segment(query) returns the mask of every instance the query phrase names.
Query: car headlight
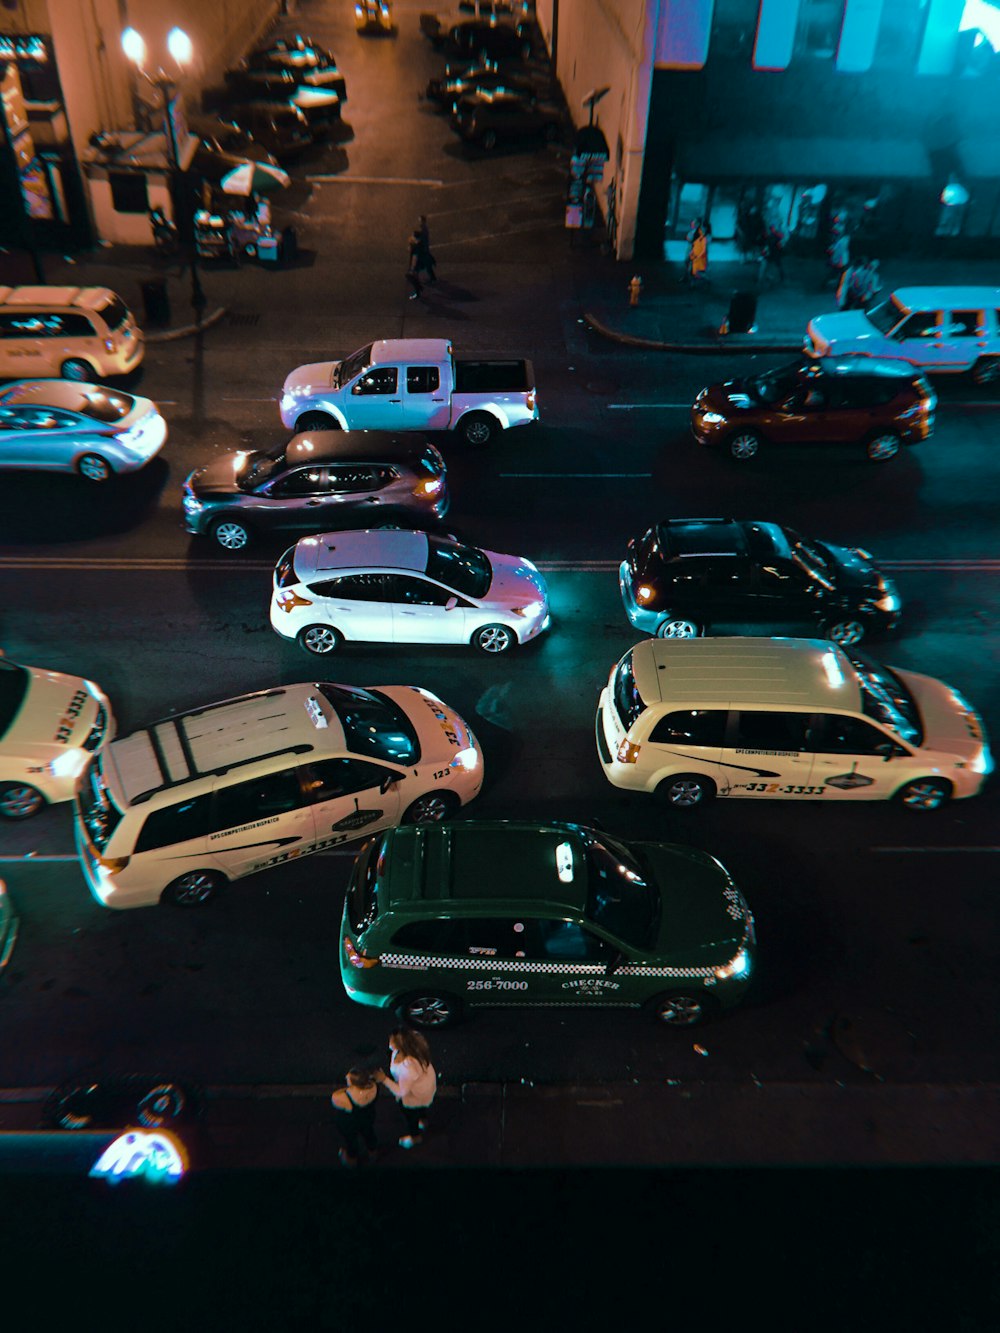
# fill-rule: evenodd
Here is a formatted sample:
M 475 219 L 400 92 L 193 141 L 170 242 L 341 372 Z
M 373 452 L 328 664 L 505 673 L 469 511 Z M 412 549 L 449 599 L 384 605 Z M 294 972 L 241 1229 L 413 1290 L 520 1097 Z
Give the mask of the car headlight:
M 710 425 L 722 424 L 725 420 L 724 416 L 713 411 L 706 411 L 702 413 L 702 420 L 704 424 L 712 424 Z
M 642 583 L 637 586 L 636 591 L 636 600 L 644 604 L 651 604 L 655 599 L 655 588 L 648 584 Z
M 512 608 L 512 614 L 521 617 L 527 618 L 537 616 L 543 609 L 543 604 L 539 600 L 526 603 L 523 607 Z
M 478 767 L 479 761 L 479 755 L 477 750 L 473 747 L 468 747 L 456 753 L 451 762 L 451 767 L 460 767 L 467 771 L 473 771 Z
M 60 778 L 68 777 L 74 779 L 79 776 L 88 762 L 89 756 L 86 751 L 75 747 L 63 751 L 52 760 L 49 765 L 49 770 L 53 777 Z
M 742 947 L 729 963 L 713 969 L 716 979 L 723 980 L 744 977 L 750 972 L 750 961 L 749 952 Z
M 198 514 L 204 507 L 203 503 L 192 494 L 184 493 L 182 501 L 184 511 L 189 514 Z
M 873 603 L 876 609 L 882 612 L 891 612 L 898 611 L 901 607 L 901 600 L 897 593 L 886 591 L 881 594 Z

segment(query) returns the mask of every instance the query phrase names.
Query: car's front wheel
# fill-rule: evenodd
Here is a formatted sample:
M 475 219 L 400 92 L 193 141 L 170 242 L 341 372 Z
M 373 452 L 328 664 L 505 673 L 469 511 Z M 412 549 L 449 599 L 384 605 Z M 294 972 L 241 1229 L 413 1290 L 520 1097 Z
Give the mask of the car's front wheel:
M 233 552 L 245 549 L 251 541 L 251 532 L 245 524 L 235 519 L 220 519 L 212 526 L 211 536 L 218 545 L 227 551 Z
M 952 794 L 952 785 L 945 780 L 932 778 L 913 779 L 896 792 L 897 800 L 906 808 L 919 811 L 931 811 L 939 809 L 947 804 Z
M 91 382 L 98 378 L 89 363 L 82 359 L 70 358 L 63 362 L 60 368 L 61 378 L 77 382 Z
M 869 461 L 886 461 L 896 456 L 900 448 L 900 439 L 894 432 L 879 432 L 871 437 L 866 444 L 866 453 Z
M 168 1082 L 153 1085 L 139 1099 L 136 1107 L 138 1122 L 146 1128 L 161 1128 L 182 1119 L 188 1107 L 188 1100 L 184 1090 L 177 1084 Z
M 516 636 L 510 628 L 501 624 L 489 624 L 476 630 L 471 639 L 473 647 L 485 654 L 492 655 L 499 655 L 510 651 L 516 645 Z
M 0 817 L 14 821 L 24 820 L 37 814 L 45 806 L 45 799 L 40 791 L 28 784 L 17 782 L 0 783 Z
M 460 1018 L 462 1011 L 461 1001 L 450 993 L 418 992 L 404 997 L 397 1005 L 396 1012 L 401 1021 L 422 1029 L 436 1029 L 455 1024 Z
M 343 641 L 341 634 L 333 626 L 319 625 L 310 625 L 301 630 L 297 637 L 297 642 L 308 653 L 314 655 L 326 655 L 337 650 Z
M 309 431 L 324 431 L 340 429 L 339 422 L 331 415 L 318 411 L 309 411 L 302 414 L 295 422 L 295 429 L 297 433 Z
M 859 617 L 850 615 L 845 615 L 831 619 L 824 625 L 823 630 L 825 637 L 843 647 L 849 647 L 857 645 L 866 637 L 867 629 L 865 622 Z
M 658 996 L 648 1004 L 648 1010 L 658 1025 L 668 1027 L 691 1027 L 703 1022 L 711 1015 L 715 1008 L 714 998 L 697 990 L 692 990 Z
M 711 779 L 695 774 L 678 774 L 662 781 L 656 788 L 656 794 L 673 809 L 687 810 L 702 806 L 716 796 L 716 787 Z
M 690 619 L 682 617 L 669 617 L 658 625 L 656 631 L 657 637 L 667 639 L 689 639 L 698 637 L 700 630 L 698 623 Z
M 431 791 L 424 794 L 413 801 L 403 814 L 401 822 L 406 825 L 437 823 L 445 821 L 459 808 L 459 800 L 453 793 L 445 791 Z
M 225 877 L 216 872 L 202 869 L 189 871 L 175 879 L 166 887 L 161 896 L 161 902 L 184 908 L 199 907 L 205 905 L 217 896 L 226 883 Z
M 748 461 L 758 456 L 761 443 L 760 437 L 753 431 L 744 430 L 736 433 L 730 437 L 728 444 L 729 454 L 735 459 L 741 461 Z
M 1000 377 L 1000 357 L 984 357 L 977 361 L 972 372 L 974 382 L 980 385 L 994 384 Z
M 89 453 L 81 456 L 76 463 L 76 471 L 83 478 L 89 481 L 99 483 L 106 482 L 112 475 L 112 469 L 108 462 L 102 457 L 95 454 Z

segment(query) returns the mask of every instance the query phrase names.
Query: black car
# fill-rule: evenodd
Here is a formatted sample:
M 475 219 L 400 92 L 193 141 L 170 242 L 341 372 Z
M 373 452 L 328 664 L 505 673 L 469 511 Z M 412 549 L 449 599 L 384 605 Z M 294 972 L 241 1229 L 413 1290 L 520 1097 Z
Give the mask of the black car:
M 299 92 L 307 91 L 336 96 L 338 108 L 343 99 L 342 88 L 345 82 L 340 73 L 332 72 L 335 76 L 325 81 L 316 78 L 309 72 L 294 72 L 288 68 L 269 67 L 265 68 L 240 68 L 228 70 L 225 75 L 225 82 L 232 96 L 245 100 L 268 100 L 293 101 Z
M 630 541 L 618 575 L 624 607 L 632 626 L 654 637 L 691 638 L 707 632 L 823 636 L 846 647 L 893 626 L 901 614 L 901 602 L 894 582 L 881 574 L 868 552 L 801 537 L 796 531 L 774 523 L 715 518 L 665 520 Z
M 496 20 L 526 19 L 530 11 L 529 6 L 516 0 L 461 0 L 457 7 L 458 14 L 424 11 L 419 14 L 420 29 L 436 48 L 441 46 L 448 36 L 449 30 L 460 17 L 473 17 L 491 22 Z
M 240 551 L 265 530 L 286 530 L 313 533 L 345 526 L 355 518 L 361 526 L 377 527 L 381 515 L 391 525 L 420 526 L 443 518 L 449 505 L 445 463 L 439 451 L 418 435 L 376 431 L 312 431 L 300 433 L 270 452 L 241 451 L 224 455 L 190 474 L 183 485 L 184 524 L 190 534 L 209 536 L 226 550 Z
M 235 121 L 273 154 L 279 162 L 286 162 L 298 156 L 313 144 L 315 137 L 307 119 L 301 110 L 288 104 L 282 105 L 269 102 L 251 102 L 231 108 L 231 114 Z
M 258 72 L 272 71 L 290 73 L 300 85 L 336 92 L 343 103 L 347 100 L 346 81 L 332 55 L 321 48 L 306 45 L 289 49 L 276 46 L 259 49 L 249 55 L 244 63 L 246 70 Z
M 454 24 L 445 38 L 445 45 L 449 51 L 475 58 L 485 55 L 492 59 L 518 57 L 526 60 L 531 56 L 533 45 L 530 24 L 495 21 L 483 18 L 473 18 Z
M 296 33 L 272 40 L 255 48 L 248 58 L 248 64 L 257 65 L 268 62 L 294 69 L 336 67 L 337 62 L 332 52 L 318 43 L 311 37 L 300 33 Z
M 197 149 L 192 165 L 193 169 L 210 181 L 215 182 L 230 169 L 244 161 L 255 161 L 277 166 L 277 158 L 254 139 L 252 135 L 231 120 L 209 115 L 188 115 L 188 130 L 201 140 L 201 147 Z M 213 165 L 213 159 L 224 159 L 220 167 Z
M 488 150 L 494 148 L 498 142 L 507 142 L 540 137 L 549 143 L 558 138 L 561 130 L 561 111 L 557 105 L 541 101 L 531 93 L 526 94 L 507 87 L 480 89 L 460 98 L 451 115 L 451 127 L 465 140 Z
M 465 66 L 457 73 L 430 80 L 426 92 L 427 99 L 450 109 L 464 96 L 483 90 L 492 91 L 504 87 L 528 97 L 539 95 L 542 91 L 537 81 L 528 74 L 502 71 L 492 64 Z

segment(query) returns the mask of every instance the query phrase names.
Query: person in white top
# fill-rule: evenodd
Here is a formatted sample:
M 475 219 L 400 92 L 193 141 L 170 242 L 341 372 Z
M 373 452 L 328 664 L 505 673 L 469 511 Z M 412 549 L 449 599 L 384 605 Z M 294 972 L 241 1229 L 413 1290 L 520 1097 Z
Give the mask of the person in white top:
M 388 1073 L 382 1070 L 376 1072 L 375 1077 L 396 1099 L 404 1116 L 407 1132 L 398 1141 L 401 1147 L 408 1149 L 422 1142 L 422 1133 L 427 1127 L 428 1112 L 436 1094 L 437 1081 L 427 1041 L 419 1032 L 401 1029 L 391 1033 L 389 1038 L 390 1064 Z

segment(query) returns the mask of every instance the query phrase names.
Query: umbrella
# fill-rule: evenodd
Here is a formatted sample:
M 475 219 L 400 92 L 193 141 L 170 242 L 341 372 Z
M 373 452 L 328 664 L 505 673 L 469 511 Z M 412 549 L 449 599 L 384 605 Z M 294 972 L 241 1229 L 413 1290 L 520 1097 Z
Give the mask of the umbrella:
M 244 196 L 265 195 L 286 187 L 290 184 L 290 177 L 280 168 L 265 163 L 248 161 L 223 175 L 220 184 L 221 188 L 225 193 Z

